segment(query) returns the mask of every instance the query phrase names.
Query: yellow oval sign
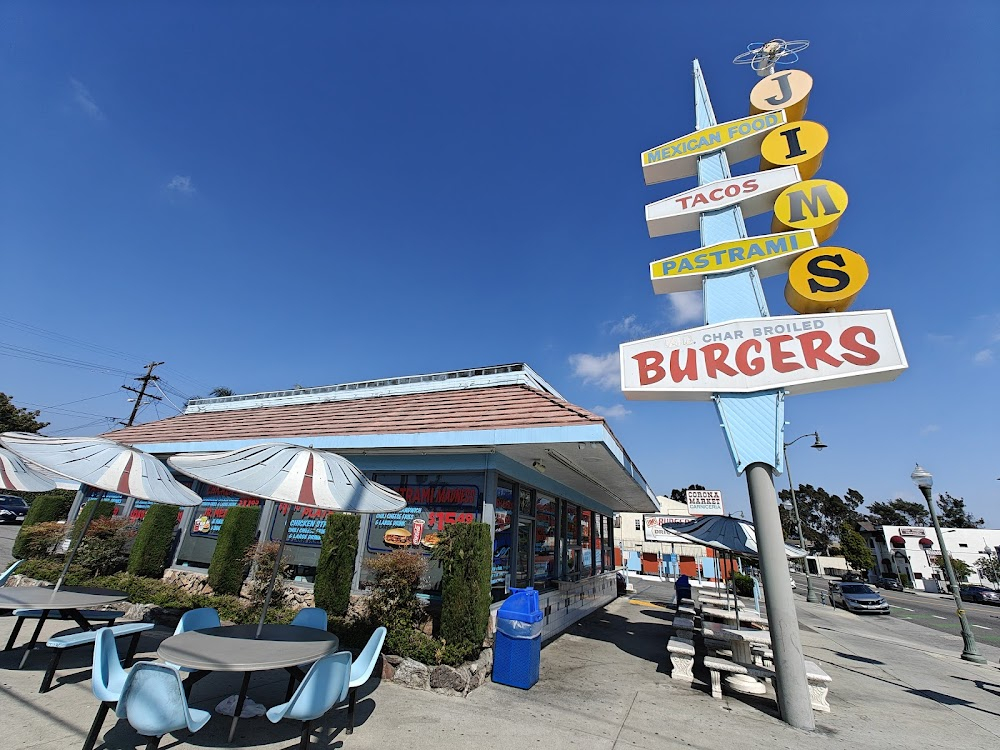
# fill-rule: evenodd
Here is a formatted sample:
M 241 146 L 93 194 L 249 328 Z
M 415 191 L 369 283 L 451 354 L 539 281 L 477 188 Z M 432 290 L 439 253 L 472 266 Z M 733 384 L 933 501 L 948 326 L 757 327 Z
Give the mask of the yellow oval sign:
M 847 192 L 838 184 L 829 180 L 813 179 L 799 182 L 784 189 L 778 196 L 774 205 L 774 216 L 772 222 L 772 232 L 782 232 L 797 229 L 813 229 L 819 242 L 825 241 L 835 232 L 841 217 L 848 204 Z
M 789 270 L 785 291 L 785 298 L 791 308 L 802 314 L 813 314 L 825 312 L 843 312 L 848 309 L 868 279 L 868 267 L 863 257 L 851 250 L 839 247 L 820 247 L 803 253 L 794 260 Z
M 822 163 L 823 154 L 829 138 L 827 129 L 819 123 L 808 121 L 796 121 L 781 126 L 770 132 L 764 139 L 761 145 L 761 170 L 771 169 L 781 166 L 797 165 L 802 179 L 808 179 L 817 173 Z
M 774 111 L 784 110 L 788 121 L 800 120 L 804 116 L 813 82 L 812 77 L 804 71 L 792 69 L 777 72 L 760 80 L 753 88 L 750 95 L 750 114 Z

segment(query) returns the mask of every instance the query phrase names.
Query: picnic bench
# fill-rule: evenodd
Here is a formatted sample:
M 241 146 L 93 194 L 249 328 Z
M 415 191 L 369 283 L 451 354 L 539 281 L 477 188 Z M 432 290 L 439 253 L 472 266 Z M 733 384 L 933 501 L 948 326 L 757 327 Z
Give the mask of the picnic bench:
M 7 642 L 4 650 L 8 651 L 13 648 L 21 628 L 26 619 L 37 619 L 39 622 L 31 640 L 32 644 L 36 640 L 45 620 L 52 619 L 72 620 L 79 623 L 81 618 L 91 624 L 114 625 L 115 621 L 124 615 L 122 611 L 108 610 L 72 610 L 31 609 L 21 608 L 13 610 L 13 614 L 17 619 Z
M 693 685 L 695 680 L 693 672 L 695 655 L 696 651 L 693 641 L 677 636 L 668 639 L 667 650 L 670 655 L 671 669 L 670 677 L 675 680 L 683 680 Z
M 52 657 L 45 671 L 38 693 L 44 693 L 48 691 L 62 655 L 65 651 L 95 643 L 97 635 L 97 630 L 86 630 L 77 632 L 70 632 L 53 636 L 46 642 L 46 646 L 52 651 Z M 131 636 L 130 642 L 124 664 L 129 667 L 137 649 L 139 639 L 142 633 L 153 628 L 153 623 L 134 622 L 107 626 L 114 635 L 116 640 L 121 637 Z
M 712 696 L 717 699 L 722 699 L 722 673 L 733 675 L 742 675 L 757 679 L 773 682 L 776 674 L 773 669 L 753 664 L 746 664 L 713 657 L 706 657 L 703 664 L 710 671 Z M 813 662 L 804 661 L 812 708 L 821 712 L 831 712 L 827 698 L 830 684 L 833 680 L 823 669 Z

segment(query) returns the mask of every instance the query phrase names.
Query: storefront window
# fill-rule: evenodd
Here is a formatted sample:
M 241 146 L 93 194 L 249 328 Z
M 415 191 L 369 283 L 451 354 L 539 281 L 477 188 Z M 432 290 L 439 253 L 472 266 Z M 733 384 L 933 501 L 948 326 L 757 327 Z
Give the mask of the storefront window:
M 592 575 L 593 565 L 592 526 L 592 521 L 593 513 L 589 510 L 583 509 L 580 514 L 581 520 L 580 526 L 581 548 L 581 574 L 584 576 Z
M 600 573 L 604 571 L 604 567 L 603 540 L 606 535 L 607 516 L 596 516 L 595 524 L 594 543 L 594 555 L 596 572 Z
M 534 578 L 536 588 L 544 588 L 549 581 L 557 577 L 558 571 L 556 552 L 558 534 L 557 521 L 557 500 L 538 493 L 536 500 L 535 521 L 535 541 Z
M 397 512 L 374 514 L 370 518 L 364 552 L 366 558 L 400 549 L 419 554 L 428 559 L 428 570 L 423 591 L 436 592 L 440 588 L 441 564 L 429 558 L 445 527 L 457 523 L 472 523 L 478 519 L 483 479 L 482 474 L 374 474 L 374 480 L 397 492 L 407 500 L 407 506 Z M 366 566 L 362 566 L 362 584 L 370 582 L 370 574 Z
M 578 577 L 580 573 L 580 557 L 579 507 L 574 504 L 565 502 L 565 507 L 563 530 L 563 537 L 565 549 L 563 560 L 563 566 L 562 577 L 572 580 Z
M 496 495 L 494 503 L 495 517 L 494 552 L 491 582 L 494 602 L 505 597 L 509 585 L 511 540 L 511 526 L 513 518 L 513 507 L 514 489 L 513 484 L 505 480 L 498 480 Z
M 191 523 L 185 530 L 177 557 L 177 563 L 199 567 L 207 566 L 210 562 L 215 548 L 215 543 L 228 510 L 235 506 L 258 507 L 264 502 L 259 499 L 209 485 L 198 483 L 197 493 L 202 497 L 202 504 L 195 509 L 191 516 Z
M 532 490 L 522 487 L 519 492 L 519 511 L 521 517 L 534 517 L 534 501 L 533 503 L 534 494 Z

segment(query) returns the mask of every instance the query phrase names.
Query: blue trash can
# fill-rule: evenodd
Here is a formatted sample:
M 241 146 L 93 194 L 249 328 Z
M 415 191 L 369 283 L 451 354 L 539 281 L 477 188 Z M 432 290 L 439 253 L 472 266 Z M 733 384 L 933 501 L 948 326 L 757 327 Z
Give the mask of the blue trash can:
M 539 606 L 538 592 L 532 588 L 511 589 L 511 594 L 497 612 L 497 627 L 492 678 L 494 682 L 529 690 L 539 679 L 542 622 L 543 614 Z

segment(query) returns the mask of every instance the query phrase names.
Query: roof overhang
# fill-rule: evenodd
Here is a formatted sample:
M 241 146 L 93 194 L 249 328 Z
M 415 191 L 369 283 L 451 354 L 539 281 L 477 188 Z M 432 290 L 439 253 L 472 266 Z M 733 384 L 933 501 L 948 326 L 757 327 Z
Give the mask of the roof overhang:
M 654 493 L 604 423 L 566 426 L 460 431 L 299 437 L 293 436 L 234 440 L 156 443 L 136 443 L 135 447 L 154 454 L 164 454 L 232 450 L 263 442 L 285 442 L 333 451 L 349 457 L 353 455 L 434 455 L 490 453 L 498 454 L 577 492 L 616 512 L 658 513 L 659 507 Z

